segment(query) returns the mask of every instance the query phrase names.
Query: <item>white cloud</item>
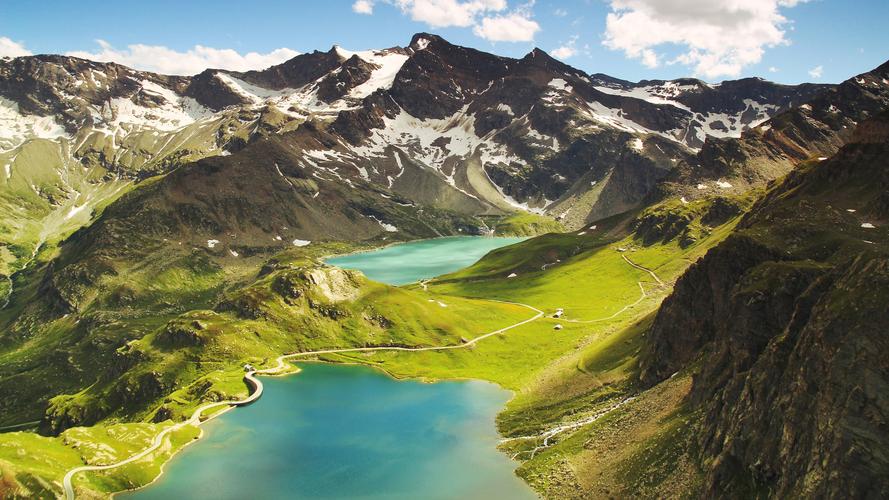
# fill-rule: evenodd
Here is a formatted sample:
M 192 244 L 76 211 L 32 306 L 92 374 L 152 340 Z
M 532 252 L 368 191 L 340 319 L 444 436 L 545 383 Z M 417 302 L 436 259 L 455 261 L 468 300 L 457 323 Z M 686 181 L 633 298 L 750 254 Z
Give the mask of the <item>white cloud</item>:
M 551 51 L 551 55 L 556 58 L 561 60 L 567 59 L 577 54 L 576 43 L 578 36 L 573 36 L 568 42 L 555 49 Z
M 555 16 L 559 17 L 563 17 L 567 16 L 568 12 L 566 9 L 562 8 L 557 8 L 553 13 Z
M 352 5 L 353 11 L 360 14 L 372 14 L 375 3 L 381 2 L 395 6 L 405 15 L 418 22 L 424 23 L 432 28 L 459 27 L 472 28 L 475 35 L 490 41 L 522 42 L 533 40 L 535 33 L 540 30 L 539 24 L 531 18 L 530 7 L 534 5 L 532 0 L 510 12 L 506 12 L 508 8 L 507 0 L 356 0 Z
M 777 67 L 773 66 L 770 66 L 768 69 L 769 72 L 772 73 L 776 73 L 780 71 Z
M 823 73 L 823 65 L 819 65 L 815 67 L 808 71 L 809 76 L 815 79 L 819 79 L 822 77 Z
M 26 49 L 23 43 L 16 42 L 6 37 L 0 37 L 0 57 L 9 57 L 13 58 L 15 57 L 31 55 L 32 53 Z
M 643 49 L 640 54 L 641 61 L 646 67 L 651 68 L 657 68 L 660 64 L 659 59 L 657 55 L 653 50 L 649 49 Z
M 103 40 L 97 40 L 100 49 L 96 52 L 80 51 L 67 52 L 66 55 L 106 62 L 114 62 L 138 69 L 166 74 L 187 75 L 196 74 L 208 68 L 214 68 L 241 71 L 266 68 L 283 62 L 299 54 L 299 52 L 286 48 L 280 48 L 264 54 L 256 52 L 240 53 L 232 49 L 219 49 L 197 45 L 183 53 L 163 46 L 136 44 L 128 45 L 126 49 L 118 49 Z
M 413 20 L 425 23 L 431 27 L 438 28 L 454 26 L 459 27 L 468 27 L 475 25 L 477 16 L 489 12 L 499 12 L 507 8 L 506 0 L 472 0 L 468 1 L 452 0 L 390 0 Z
M 788 43 L 783 28 L 788 22 L 779 9 L 792 7 L 807 0 L 710 0 L 704 3 L 696 0 L 609 0 L 612 12 L 607 15 L 604 45 L 614 50 L 622 50 L 628 57 L 641 60 L 645 66 L 654 67 L 659 66 L 665 56 L 655 51 L 659 46 L 674 45 L 681 47 L 681 54 L 665 62 L 685 64 L 694 68 L 695 73 L 710 78 L 739 75 L 744 67 L 760 62 L 766 48 Z
M 356 0 L 351 7 L 353 11 L 359 14 L 371 15 L 373 12 L 374 2 L 371 0 Z
M 532 41 L 536 32 L 540 30 L 539 24 L 531 19 L 526 13 L 520 12 L 515 12 L 494 17 L 486 17 L 482 19 L 480 24 L 476 25 L 473 30 L 474 35 L 493 42 L 501 41 L 512 42 L 517 42 Z

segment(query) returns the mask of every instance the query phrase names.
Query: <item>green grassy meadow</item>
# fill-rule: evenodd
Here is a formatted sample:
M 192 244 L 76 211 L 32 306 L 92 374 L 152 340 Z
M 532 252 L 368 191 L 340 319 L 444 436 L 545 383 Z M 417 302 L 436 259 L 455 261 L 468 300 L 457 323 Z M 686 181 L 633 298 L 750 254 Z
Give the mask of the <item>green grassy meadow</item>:
M 331 348 L 370 346 L 420 347 L 454 345 L 533 317 L 535 312 L 512 301 L 544 310 L 546 316 L 464 348 L 442 351 L 353 353 L 322 356 L 328 362 L 372 364 L 396 377 L 435 379 L 473 378 L 491 381 L 516 393 L 497 421 L 504 437 L 533 437 L 503 443 L 503 451 L 523 462 L 518 473 L 544 494 L 555 482 L 536 478 L 558 478 L 552 456 L 579 460 L 586 454 L 570 444 L 587 426 L 560 434 L 537 453 L 534 435 L 593 415 L 637 393 L 635 369 L 646 326 L 677 275 L 730 232 L 738 217 L 716 227 L 702 227 L 693 243 L 681 245 L 677 237 L 650 244 L 632 233 L 590 228 L 569 233 L 551 233 L 493 251 L 470 267 L 420 285 L 394 287 L 367 280 L 362 274 L 322 265 L 320 257 L 367 248 L 360 245 L 331 243 L 292 250 L 267 258 L 224 259 L 172 241 L 146 250 L 145 258 L 136 264 L 112 259 L 106 262 L 116 270 L 79 296 L 90 324 L 62 315 L 11 350 L 0 351 L 0 364 L 21 375 L 1 383 L 48 379 L 49 385 L 24 387 L 22 395 L 56 393 L 47 403 L 9 402 L 16 411 L 4 419 L 7 424 L 40 418 L 36 410 L 48 404 L 45 422 L 62 432 L 56 437 L 42 437 L 30 432 L 0 433 L 0 450 L 4 450 L 1 484 L 14 495 L 58 495 L 63 471 L 84 463 L 106 463 L 140 450 L 161 427 L 188 417 L 201 404 L 246 396 L 242 365 L 272 366 L 280 354 Z M 81 474 L 76 483 L 83 493 L 99 495 L 144 484 L 157 475 L 166 457 L 198 432 L 182 430 L 173 435 L 174 444 L 150 459 L 108 472 Z M 37 318 L 44 312 L 21 300 L 3 314 Z M 18 294 L 37 296 L 40 287 L 29 273 L 22 273 Z M 103 352 L 102 338 L 122 335 L 130 338 L 123 347 Z M 122 372 L 96 378 L 103 365 L 120 366 Z M 50 375 L 61 368 L 76 375 L 62 380 Z M 60 346 L 67 356 L 46 357 L 45 353 Z M 22 449 L 28 450 L 30 461 L 13 460 Z M 656 272 L 662 283 L 629 262 Z M 702 210 L 695 209 L 690 224 L 699 224 Z M 563 317 L 552 317 L 561 307 Z

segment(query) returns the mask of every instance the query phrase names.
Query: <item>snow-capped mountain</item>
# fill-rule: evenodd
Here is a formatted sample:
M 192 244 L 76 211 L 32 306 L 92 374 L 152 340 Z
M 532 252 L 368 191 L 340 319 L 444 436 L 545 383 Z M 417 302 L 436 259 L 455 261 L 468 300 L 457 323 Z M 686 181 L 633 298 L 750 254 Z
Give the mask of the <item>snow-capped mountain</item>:
M 755 78 L 711 84 L 691 79 L 632 83 L 599 74 L 588 74 L 559 62 L 538 49 L 517 60 L 453 45 L 434 34 L 417 34 L 407 47 L 353 52 L 336 46 L 325 52 L 306 53 L 262 71 L 237 72 L 211 69 L 191 77 L 166 76 L 64 56 L 30 56 L 0 61 L 0 200 L 15 216 L 3 240 L 32 248 L 51 235 L 75 228 L 89 220 L 90 211 L 130 188 L 133 182 L 209 156 L 237 154 L 249 144 L 274 135 L 290 147 L 296 167 L 312 179 L 355 187 L 371 185 L 407 202 L 472 215 L 501 213 L 518 209 L 550 214 L 572 227 L 634 207 L 671 173 L 698 163 L 712 141 L 737 140 L 747 131 L 764 130 L 766 120 L 831 88 L 823 85 L 782 86 Z M 726 189 L 727 182 L 710 182 L 706 189 Z M 40 208 L 23 212 L 24 204 Z M 250 161 L 264 161 L 249 154 Z
M 708 136 L 737 138 L 744 129 L 762 122 L 779 110 L 812 96 L 821 86 L 786 87 L 754 79 L 710 85 L 694 80 L 630 83 L 599 75 L 591 76 L 559 63 L 538 49 L 516 61 L 449 44 L 435 35 L 419 34 L 406 48 L 353 52 L 337 47 L 328 51 L 303 54 L 270 69 L 240 73 L 211 69 L 193 77 L 173 77 L 137 71 L 115 64 L 105 64 L 59 56 L 20 57 L 0 63 L 1 120 L 0 147 L 5 152 L 16 149 L 30 139 L 67 140 L 75 158 L 84 157 L 108 143 L 116 154 L 104 159 L 108 167 L 133 166 L 119 157 L 143 150 L 152 154 L 144 160 L 151 163 L 174 152 L 164 137 L 138 145 L 127 139 L 146 133 L 159 137 L 194 125 L 223 131 L 214 143 L 192 147 L 206 153 L 239 147 L 230 133 L 239 123 L 259 123 L 262 113 L 277 115 L 274 121 L 329 121 L 345 114 L 336 126 L 343 139 L 340 152 L 350 158 L 381 152 L 381 144 L 398 136 L 393 147 L 415 153 L 420 164 L 441 173 L 447 158 L 468 160 L 475 152 L 485 151 L 484 166 L 508 165 L 514 155 L 519 166 L 545 154 L 556 154 L 570 147 L 572 137 L 543 123 L 547 114 L 569 113 L 573 130 L 626 132 L 645 141 L 650 137 L 660 137 L 693 152 Z M 507 136 L 533 151 L 513 152 Z M 373 131 L 356 129 L 362 119 L 372 118 Z M 235 117 L 236 123 L 219 123 Z M 529 202 L 539 205 L 543 198 Z

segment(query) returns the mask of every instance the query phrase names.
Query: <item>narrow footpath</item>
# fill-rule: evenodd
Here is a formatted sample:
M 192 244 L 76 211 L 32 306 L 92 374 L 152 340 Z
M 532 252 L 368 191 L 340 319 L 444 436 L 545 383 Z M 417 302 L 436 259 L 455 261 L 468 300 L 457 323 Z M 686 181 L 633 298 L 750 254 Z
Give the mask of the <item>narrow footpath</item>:
M 504 301 L 491 301 L 517 305 L 529 309 L 535 313 L 532 317 L 509 326 L 485 334 L 461 344 L 443 346 L 410 348 L 406 347 L 375 347 L 332 349 L 294 353 L 279 356 L 274 367 L 246 372 L 244 379 L 251 387 L 252 391 L 248 397 L 242 400 L 215 402 L 199 407 L 189 419 L 166 428 L 154 437 L 149 447 L 121 461 L 106 465 L 85 465 L 69 470 L 63 478 L 63 484 L 66 500 L 73 500 L 75 496 L 72 479 L 81 472 L 111 470 L 138 461 L 160 448 L 168 435 L 188 425 L 198 426 L 224 412 L 219 412 L 206 419 L 201 419 L 202 414 L 208 410 L 222 406 L 233 407 L 248 405 L 261 397 L 263 390 L 263 385 L 256 375 L 275 375 L 287 369 L 286 361 L 290 359 L 340 353 L 389 351 L 412 352 L 453 350 L 467 348 L 485 339 L 508 331 L 539 319 L 544 316 L 544 312 L 530 305 Z
M 610 316 L 591 320 L 585 320 L 565 319 L 561 320 L 568 323 L 573 323 L 588 324 L 608 321 L 613 319 L 645 300 L 648 296 L 642 281 L 636 281 L 641 293 L 640 297 L 634 302 L 625 306 Z M 653 270 L 637 264 L 622 254 L 621 257 L 631 266 L 647 273 L 653 277 L 659 287 L 664 287 L 664 283 Z

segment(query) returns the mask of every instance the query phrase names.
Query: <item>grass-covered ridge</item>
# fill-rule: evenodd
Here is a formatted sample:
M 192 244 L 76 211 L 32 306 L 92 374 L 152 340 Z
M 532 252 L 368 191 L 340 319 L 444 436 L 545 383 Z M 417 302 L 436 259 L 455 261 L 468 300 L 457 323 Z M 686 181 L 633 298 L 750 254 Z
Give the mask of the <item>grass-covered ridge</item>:
M 559 222 L 551 217 L 525 212 L 512 214 L 495 221 L 493 227 L 494 234 L 498 236 L 535 236 L 544 234 L 561 232 L 565 230 L 564 226 Z
M 205 402 L 243 397 L 247 392 L 241 367 L 246 361 L 259 367 L 269 366 L 279 354 L 335 347 L 459 345 L 468 339 L 528 319 L 528 309 L 502 301 L 530 304 L 551 316 L 561 307 L 565 316 L 531 322 L 463 349 L 449 351 L 352 353 L 323 356 L 328 361 L 368 363 L 399 377 L 486 379 L 516 392 L 516 397 L 499 419 L 502 434 L 513 438 L 543 432 L 588 416 L 633 394 L 632 378 L 640 339 L 640 321 L 655 309 L 680 271 L 728 233 L 736 218 L 710 229 L 690 246 L 675 240 L 653 243 L 626 234 L 627 220 L 619 218 L 574 232 L 549 234 L 492 252 L 474 266 L 428 283 L 397 288 L 369 281 L 358 273 L 329 268 L 318 261 L 324 255 L 358 250 L 359 244 L 327 243 L 289 250 L 269 259 L 260 254 L 233 256 L 172 241 L 158 243 L 136 266 L 109 260 L 115 271 L 101 276 L 101 287 L 84 287 L 81 299 L 86 308 L 75 315 L 58 315 L 31 338 L 21 337 L 15 348 L 0 351 L 7 372 L 0 385 L 40 379 L 54 383 L 28 389 L 23 394 L 57 393 L 48 403 L 5 402 L 17 412 L 7 414 L 9 424 L 42 417 L 31 409 L 47 408 L 43 431 L 62 432 L 61 437 L 40 441 L 38 456 L 64 454 L 71 460 L 95 463 L 101 458 L 72 453 L 64 436 L 74 429 L 96 429 L 122 422 L 144 422 L 157 431 L 167 421 L 180 421 Z M 106 492 L 143 483 L 155 475 L 163 456 L 104 473 L 88 473 L 74 483 L 81 492 Z M 58 494 L 57 467 L 34 470 L 13 464 L 5 468 L 14 479 L 36 473 L 46 491 Z M 535 442 L 531 439 L 506 445 L 503 449 L 520 460 L 529 460 Z M 36 318 L 45 312 L 39 303 L 19 304 L 4 314 Z M 37 297 L 41 286 L 36 271 L 22 276 L 21 295 Z M 523 468 L 551 472 L 535 453 Z M 0 443 L 22 441 L 31 433 L 0 434 Z M 49 373 L 64 369 L 76 375 L 57 382 Z M 60 348 L 67 355 L 51 357 L 45 353 Z M 553 438 L 546 449 L 574 431 Z M 549 486 L 529 481 L 542 492 Z M 124 334 L 123 346 L 112 342 Z
M 748 197 L 737 199 L 706 199 L 690 205 L 674 199 L 652 208 L 652 212 L 686 219 L 698 236 L 692 241 L 683 240 L 679 234 L 652 242 L 636 232 L 622 238 L 614 228 L 627 225 L 626 217 L 565 234 L 550 234 L 492 251 L 475 265 L 427 283 L 429 296 L 458 295 L 531 303 L 545 311 L 548 317 L 466 351 L 403 354 L 385 353 L 326 357 L 332 361 L 369 363 L 400 377 L 456 377 L 488 379 L 517 392 L 497 421 L 505 438 L 501 450 L 523 463 L 517 472 L 544 496 L 608 496 L 619 492 L 646 491 L 654 496 L 670 494 L 672 484 L 693 492 L 701 477 L 689 447 L 688 430 L 696 418 L 683 404 L 690 385 L 689 373 L 679 373 L 670 383 L 645 391 L 638 382 L 639 356 L 654 314 L 675 280 L 688 266 L 729 235 L 753 199 Z M 741 209 L 713 225 L 701 221 L 713 208 L 726 202 Z M 653 475 L 648 481 L 638 475 L 639 468 L 648 468 Z M 639 227 L 650 212 L 635 216 L 632 226 Z M 561 318 L 552 317 L 558 309 L 564 309 Z M 590 447 L 590 439 L 600 442 L 600 446 Z M 659 281 L 644 269 L 654 271 Z M 682 467 L 674 469 L 674 458 Z

